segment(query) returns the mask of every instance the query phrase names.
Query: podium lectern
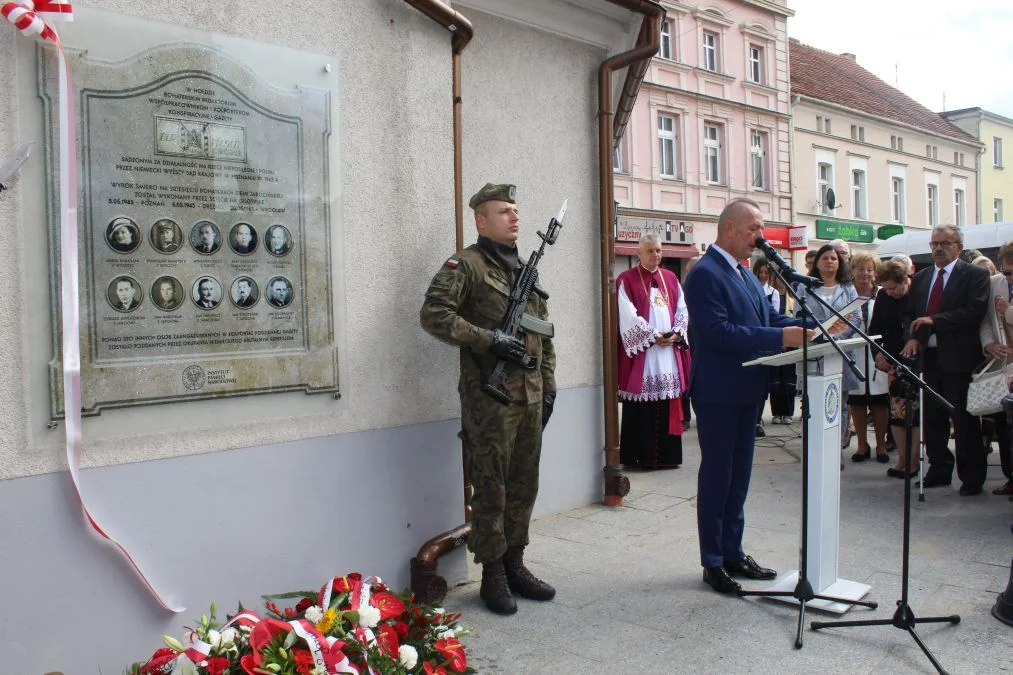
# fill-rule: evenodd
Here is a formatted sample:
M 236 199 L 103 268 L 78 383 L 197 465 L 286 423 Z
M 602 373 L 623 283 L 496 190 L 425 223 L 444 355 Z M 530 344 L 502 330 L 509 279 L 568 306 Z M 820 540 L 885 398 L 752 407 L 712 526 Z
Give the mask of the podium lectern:
M 799 538 L 808 543 L 806 554 L 801 558 L 806 561 L 807 577 L 815 593 L 847 600 L 859 600 L 869 593 L 870 585 L 838 578 L 840 482 L 840 437 L 843 360 L 830 343 L 812 343 L 807 347 L 808 409 L 803 410 L 809 443 L 803 459 L 804 480 L 808 480 L 808 503 L 802 505 L 808 512 L 806 538 Z M 784 593 L 784 595 L 772 598 L 793 604 L 799 603 L 791 594 L 799 579 L 799 570 L 791 570 L 762 591 Z M 763 366 L 770 367 L 799 363 L 802 359 L 802 349 L 796 349 L 746 362 L 743 366 Z M 807 602 L 810 607 L 840 614 L 846 612 L 853 605 L 816 598 Z M 837 345 L 846 351 L 867 345 L 862 338 L 838 340 Z

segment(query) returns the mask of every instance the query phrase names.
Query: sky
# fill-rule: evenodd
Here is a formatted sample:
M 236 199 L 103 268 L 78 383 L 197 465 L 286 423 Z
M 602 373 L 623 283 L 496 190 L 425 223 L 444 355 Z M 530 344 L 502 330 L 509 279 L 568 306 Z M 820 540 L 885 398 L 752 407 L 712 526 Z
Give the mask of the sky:
M 850 52 L 856 55 L 858 64 L 933 111 L 979 107 L 1013 119 L 1013 0 L 827 0 L 787 0 L 795 15 L 788 20 L 788 35 L 808 45 L 834 53 Z

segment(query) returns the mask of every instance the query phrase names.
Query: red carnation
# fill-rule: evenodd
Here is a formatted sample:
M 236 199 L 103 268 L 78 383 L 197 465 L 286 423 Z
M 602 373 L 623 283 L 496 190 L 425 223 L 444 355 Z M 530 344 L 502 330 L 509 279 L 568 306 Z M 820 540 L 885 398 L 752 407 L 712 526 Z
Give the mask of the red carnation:
M 314 602 L 308 598 L 303 598 L 296 604 L 295 608 L 296 612 L 301 613 L 306 611 L 310 607 L 314 605 Z
M 395 631 L 399 637 L 403 638 L 407 636 L 409 632 L 409 627 L 407 623 L 403 621 L 396 621 L 393 626 Z
M 229 667 L 229 659 L 221 656 L 216 656 L 208 659 L 206 668 L 208 675 L 223 675 Z
M 166 647 L 156 650 L 148 662 L 141 666 L 140 671 L 143 675 L 168 675 L 173 669 L 175 660 L 179 657 L 179 653 L 172 649 Z

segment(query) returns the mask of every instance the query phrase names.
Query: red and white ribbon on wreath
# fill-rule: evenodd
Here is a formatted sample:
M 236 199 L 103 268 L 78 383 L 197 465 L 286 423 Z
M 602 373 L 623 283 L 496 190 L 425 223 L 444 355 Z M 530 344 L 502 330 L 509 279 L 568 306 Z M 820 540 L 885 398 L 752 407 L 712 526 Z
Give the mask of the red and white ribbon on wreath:
M 78 241 L 77 216 L 77 172 L 76 133 L 71 97 L 73 89 L 59 37 L 55 29 L 49 22 L 56 20 L 74 20 L 71 0 L 4 0 L 0 5 L 0 14 L 24 35 L 52 42 L 57 48 L 58 62 L 60 163 L 59 167 L 61 220 L 60 253 L 62 316 L 62 349 L 67 460 L 76 493 L 86 519 L 95 532 L 118 548 L 130 563 L 144 584 L 162 607 L 177 614 L 185 608 L 170 606 L 155 589 L 126 549 L 104 531 L 88 510 L 80 486 L 79 470 L 82 439 L 81 409 Z

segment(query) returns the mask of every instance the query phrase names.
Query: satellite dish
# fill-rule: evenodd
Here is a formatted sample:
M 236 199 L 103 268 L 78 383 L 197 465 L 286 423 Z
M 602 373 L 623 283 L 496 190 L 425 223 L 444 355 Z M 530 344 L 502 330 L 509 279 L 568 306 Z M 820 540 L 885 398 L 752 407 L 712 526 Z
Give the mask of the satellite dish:
M 826 204 L 827 208 L 833 210 L 836 206 L 836 199 L 834 191 L 832 188 L 828 188 L 826 192 Z

